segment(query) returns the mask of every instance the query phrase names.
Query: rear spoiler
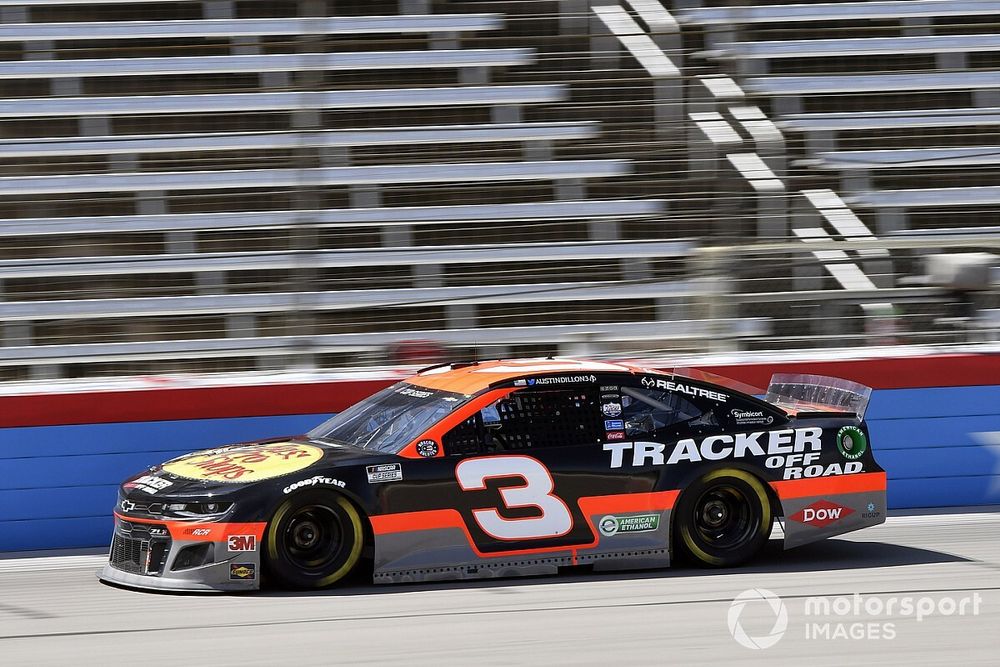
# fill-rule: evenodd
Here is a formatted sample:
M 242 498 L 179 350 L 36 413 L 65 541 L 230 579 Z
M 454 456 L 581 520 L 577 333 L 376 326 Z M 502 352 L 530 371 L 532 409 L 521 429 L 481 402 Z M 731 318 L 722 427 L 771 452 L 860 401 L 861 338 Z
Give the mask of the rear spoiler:
M 854 382 L 832 377 L 802 374 L 773 374 L 764 400 L 772 403 L 811 412 L 843 412 L 856 414 L 859 420 L 863 419 L 872 392 L 871 388 Z

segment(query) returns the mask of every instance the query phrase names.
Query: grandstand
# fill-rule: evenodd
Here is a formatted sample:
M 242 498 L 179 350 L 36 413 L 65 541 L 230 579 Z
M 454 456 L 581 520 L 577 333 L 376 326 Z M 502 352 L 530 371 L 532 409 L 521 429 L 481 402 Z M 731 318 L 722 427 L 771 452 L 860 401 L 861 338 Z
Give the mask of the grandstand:
M 1 0 L 0 5 L 0 157 L 2 379 L 379 363 L 390 348 L 411 342 L 455 347 L 455 354 L 589 353 L 617 354 L 963 340 L 973 322 L 994 330 L 995 287 L 972 288 L 974 312 L 952 312 L 953 286 L 921 280 L 921 256 L 946 245 L 995 252 L 1000 206 L 1000 42 L 995 33 L 1000 1 L 922 0 L 812 4 L 560 0 L 351 2 L 234 0 L 158 0 L 137 5 L 113 0 Z

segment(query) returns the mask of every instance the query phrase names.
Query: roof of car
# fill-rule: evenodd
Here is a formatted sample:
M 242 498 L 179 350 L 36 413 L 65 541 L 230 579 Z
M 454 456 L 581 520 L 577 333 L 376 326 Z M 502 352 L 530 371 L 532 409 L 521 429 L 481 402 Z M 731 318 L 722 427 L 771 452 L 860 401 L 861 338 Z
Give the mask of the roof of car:
M 553 358 L 494 360 L 432 367 L 406 379 L 406 382 L 428 388 L 469 395 L 485 389 L 495 383 L 525 377 L 552 374 L 587 374 L 617 372 L 625 372 L 660 373 L 658 371 L 628 364 Z

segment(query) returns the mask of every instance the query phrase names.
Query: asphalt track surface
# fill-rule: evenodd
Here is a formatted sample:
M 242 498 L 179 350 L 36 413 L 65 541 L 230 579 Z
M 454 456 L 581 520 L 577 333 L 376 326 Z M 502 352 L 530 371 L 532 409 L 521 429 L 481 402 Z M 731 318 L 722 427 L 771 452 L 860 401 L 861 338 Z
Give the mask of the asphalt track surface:
M 0 559 L 0 665 L 204 665 L 452 664 L 471 665 L 561 664 L 693 664 L 737 661 L 748 664 L 807 663 L 811 665 L 916 664 L 1000 664 L 1000 512 L 972 512 L 958 514 L 890 517 L 887 524 L 782 553 L 773 541 L 761 559 L 741 569 L 714 571 L 686 568 L 651 571 L 419 585 L 366 585 L 313 593 L 268 593 L 236 595 L 171 595 L 130 591 L 102 585 L 95 577 L 101 556 Z M 755 587 L 780 595 L 787 612 L 787 630 L 773 646 L 755 650 L 737 644 L 728 626 L 733 597 Z M 764 644 L 778 617 L 767 601 L 748 601 L 736 618 L 748 636 Z M 905 598 L 935 610 L 921 620 L 900 612 Z M 806 615 L 806 598 L 830 595 L 830 611 L 815 607 Z M 892 614 L 875 613 L 892 599 L 898 600 Z M 965 616 L 957 613 L 965 598 Z

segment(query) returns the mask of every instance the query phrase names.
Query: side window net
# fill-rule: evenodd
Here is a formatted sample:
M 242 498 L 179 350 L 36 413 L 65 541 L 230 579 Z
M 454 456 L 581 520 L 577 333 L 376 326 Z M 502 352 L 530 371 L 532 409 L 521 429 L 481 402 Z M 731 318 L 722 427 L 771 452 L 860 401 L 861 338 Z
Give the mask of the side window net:
M 448 432 L 442 439 L 447 455 L 463 455 L 504 451 L 517 451 L 535 448 L 580 445 L 600 442 L 604 431 L 596 390 L 524 390 L 516 392 L 486 407 Z
M 623 415 L 627 436 L 653 436 L 661 431 L 687 422 L 694 426 L 714 425 L 715 419 L 711 412 L 705 413 L 693 403 L 675 392 L 658 391 L 629 387 L 622 387 Z

